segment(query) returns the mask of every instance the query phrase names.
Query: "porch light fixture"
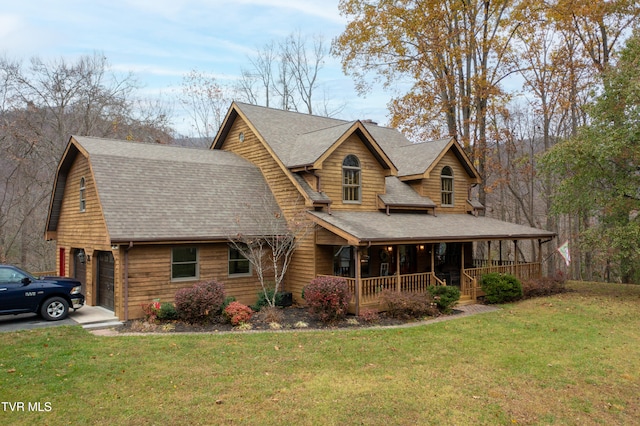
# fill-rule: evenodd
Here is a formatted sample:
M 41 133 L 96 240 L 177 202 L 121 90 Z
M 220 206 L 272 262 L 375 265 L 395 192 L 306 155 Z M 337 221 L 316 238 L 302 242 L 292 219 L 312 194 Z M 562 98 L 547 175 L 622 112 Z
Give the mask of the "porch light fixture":
M 80 250 L 77 254 L 77 256 L 79 263 L 84 264 L 85 264 L 88 259 L 88 257 L 85 253 L 84 250 Z
M 425 246 L 423 245 L 419 245 L 419 250 L 421 250 L 421 251 L 425 249 Z
M 393 251 L 393 246 L 388 246 L 387 249 L 390 253 L 391 252 Z

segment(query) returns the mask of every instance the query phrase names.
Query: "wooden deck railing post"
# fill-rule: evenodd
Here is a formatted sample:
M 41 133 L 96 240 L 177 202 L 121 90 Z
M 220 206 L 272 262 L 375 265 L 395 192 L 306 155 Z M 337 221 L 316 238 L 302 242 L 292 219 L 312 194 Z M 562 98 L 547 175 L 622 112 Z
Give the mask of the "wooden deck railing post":
M 518 274 L 518 253 L 517 240 L 514 240 L 514 276 L 516 277 L 520 276 Z
M 360 251 L 358 246 L 354 246 L 355 253 L 356 257 L 355 262 L 356 263 L 355 268 L 355 283 L 356 295 L 355 314 L 359 316 L 360 310 L 360 303 L 362 296 L 362 290 L 361 267 L 361 258 Z
M 400 268 L 401 264 L 400 259 L 400 253 L 399 246 L 396 246 L 396 276 L 396 290 L 399 294 L 401 291 L 401 281 Z

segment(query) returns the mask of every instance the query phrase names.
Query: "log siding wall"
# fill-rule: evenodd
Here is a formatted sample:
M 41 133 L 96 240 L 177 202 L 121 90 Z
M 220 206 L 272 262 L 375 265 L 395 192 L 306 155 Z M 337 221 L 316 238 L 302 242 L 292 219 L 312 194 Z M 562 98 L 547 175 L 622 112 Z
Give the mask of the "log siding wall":
M 458 214 L 462 213 L 466 213 L 466 201 L 468 197 L 468 193 L 471 183 L 471 179 L 454 153 L 450 149 L 435 166 L 432 170 L 429 178 L 414 182 L 410 185 L 420 194 L 429 197 L 437 206 L 437 213 L 454 213 Z M 442 169 L 446 166 L 450 166 L 453 172 L 454 193 L 453 191 L 454 204 L 451 206 L 442 206 L 441 187 L 441 180 L 440 176 Z
M 230 130 L 227 138 L 222 145 L 221 149 L 236 153 L 254 164 L 260 169 L 288 221 L 297 216 L 301 210 L 307 208 L 304 198 L 287 174 L 267 149 L 244 121 L 238 116 Z M 315 263 L 316 251 L 313 232 L 309 232 L 304 241 L 300 241 L 291 261 L 284 283 L 284 288 L 292 293 L 295 302 L 301 302 L 302 288 L 316 276 L 316 267 Z M 239 137 L 240 133 L 244 133 L 244 142 L 240 141 Z
M 193 286 L 197 282 L 215 280 L 224 284 L 225 291 L 228 296 L 233 296 L 241 303 L 248 305 L 255 303 L 261 288 L 255 272 L 249 276 L 228 276 L 228 246 L 225 242 L 214 244 L 199 244 L 187 245 L 198 249 L 198 256 L 199 276 L 194 280 L 171 281 L 171 258 L 172 248 L 178 245 L 135 245 L 128 251 L 128 290 L 129 318 L 138 318 L 143 316 L 141 305 L 159 298 L 161 302 L 173 302 L 177 290 Z
M 71 258 L 73 248 L 83 249 L 90 259 L 86 263 L 85 294 L 88 304 L 93 305 L 97 303 L 97 293 L 95 288 L 97 267 L 97 260 L 94 255 L 99 251 L 111 251 L 105 223 L 94 179 L 91 172 L 88 159 L 82 155 L 78 155 L 70 168 L 62 202 L 56 238 L 58 248 L 64 248 L 66 258 L 62 261 L 58 255 L 56 262 L 58 271 L 60 271 L 60 262 L 64 261 L 65 265 L 64 269 L 69 277 L 73 275 L 75 258 Z M 80 211 L 80 181 L 83 177 L 85 181 L 85 211 Z M 116 286 L 114 297 L 118 295 L 119 290 Z M 114 257 L 117 263 L 117 257 L 114 252 Z M 116 305 L 115 310 L 122 307 Z
M 386 172 L 356 134 L 351 136 L 341 144 L 322 164 L 322 169 L 315 172 L 321 178 L 323 190 L 333 202 L 331 208 L 337 210 L 378 211 L 378 194 L 385 194 L 385 180 Z M 342 165 L 345 158 L 351 154 L 359 158 L 361 169 L 361 202 L 357 203 L 351 202 L 343 202 L 342 171 Z

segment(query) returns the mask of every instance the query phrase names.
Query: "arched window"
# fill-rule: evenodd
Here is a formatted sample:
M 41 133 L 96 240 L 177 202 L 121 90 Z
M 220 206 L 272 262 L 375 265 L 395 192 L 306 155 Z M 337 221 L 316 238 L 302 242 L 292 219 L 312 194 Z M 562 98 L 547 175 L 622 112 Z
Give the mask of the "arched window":
M 79 207 L 81 212 L 84 212 L 86 208 L 86 204 L 85 191 L 86 187 L 85 186 L 85 178 L 81 177 L 80 181 L 79 198 Z
M 354 155 L 348 155 L 343 161 L 342 169 L 343 171 L 343 202 L 361 202 L 361 168 L 359 159 Z
M 454 187 L 453 182 L 454 181 L 452 167 L 446 166 L 442 169 L 441 176 L 441 204 L 444 206 L 454 206 L 454 196 L 453 191 Z

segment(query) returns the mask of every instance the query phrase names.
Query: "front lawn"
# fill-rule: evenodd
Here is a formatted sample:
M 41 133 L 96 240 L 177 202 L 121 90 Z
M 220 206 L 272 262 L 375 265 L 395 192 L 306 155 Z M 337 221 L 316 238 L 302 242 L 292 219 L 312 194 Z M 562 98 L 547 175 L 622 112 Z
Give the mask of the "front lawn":
M 571 283 L 572 292 L 503 306 L 501 311 L 409 328 L 306 332 L 184 335 L 174 334 L 135 336 L 98 337 L 78 327 L 59 327 L 0 334 L 0 419 L 2 424 L 23 425 L 41 424 L 144 425 L 167 424 L 316 424 L 320 425 L 375 424 L 635 424 L 640 417 L 640 286 Z

